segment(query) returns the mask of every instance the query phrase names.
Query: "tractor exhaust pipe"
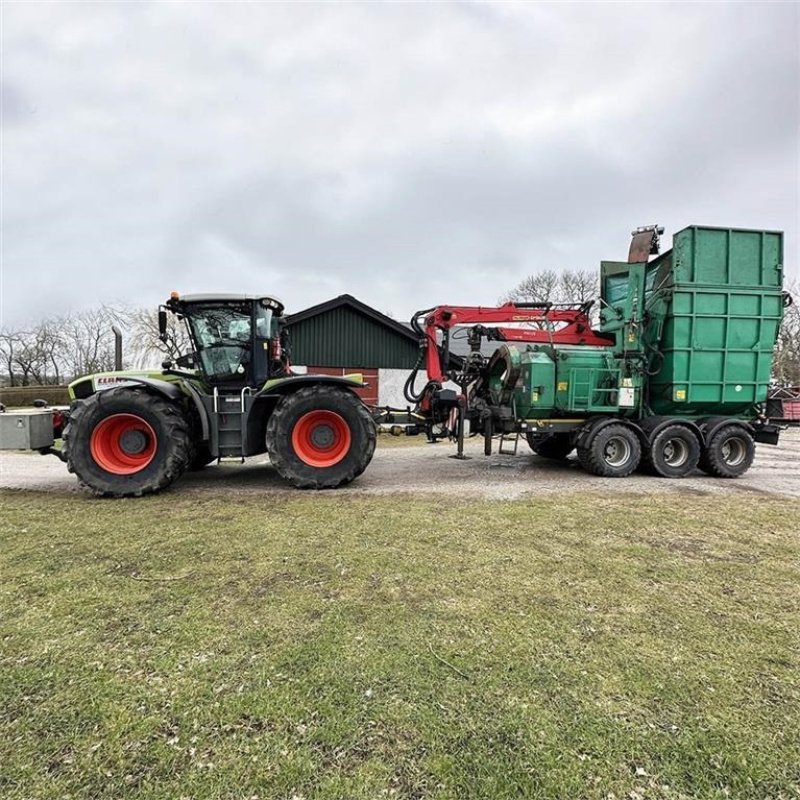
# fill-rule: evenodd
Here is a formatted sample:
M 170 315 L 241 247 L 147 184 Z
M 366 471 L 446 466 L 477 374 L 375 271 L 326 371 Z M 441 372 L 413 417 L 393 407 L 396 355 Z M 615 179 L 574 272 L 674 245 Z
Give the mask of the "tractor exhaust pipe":
M 119 371 L 123 369 L 122 344 L 122 332 L 116 325 L 112 325 L 112 329 L 115 339 L 115 370 Z

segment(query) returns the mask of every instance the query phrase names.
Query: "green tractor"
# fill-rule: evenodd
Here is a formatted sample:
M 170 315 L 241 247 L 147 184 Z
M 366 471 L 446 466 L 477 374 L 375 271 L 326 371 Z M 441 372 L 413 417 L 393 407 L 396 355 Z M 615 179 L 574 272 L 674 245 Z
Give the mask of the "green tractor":
M 364 471 L 373 457 L 377 433 L 372 417 L 354 390 L 364 386 L 360 375 L 337 377 L 291 373 L 288 335 L 284 328 L 283 304 L 275 298 L 244 295 L 173 295 L 158 314 L 161 338 L 165 340 L 169 313 L 186 324 L 192 351 L 162 365 L 162 371 L 117 371 L 82 377 L 69 386 L 73 403 L 63 431 L 63 458 L 81 483 L 100 496 L 139 496 L 165 489 L 187 470 L 200 469 L 214 461 L 244 461 L 245 457 L 267 453 L 278 474 L 298 488 L 331 489 L 349 483 Z

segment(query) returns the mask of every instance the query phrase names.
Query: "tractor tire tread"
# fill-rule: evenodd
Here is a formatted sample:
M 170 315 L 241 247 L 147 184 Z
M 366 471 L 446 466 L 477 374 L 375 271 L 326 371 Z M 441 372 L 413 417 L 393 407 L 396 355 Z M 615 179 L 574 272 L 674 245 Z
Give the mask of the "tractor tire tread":
M 98 392 L 85 399 L 73 403 L 68 421 L 63 433 L 64 451 L 68 470 L 78 476 L 79 485 L 99 497 L 139 497 L 161 491 L 178 479 L 187 468 L 191 453 L 189 425 L 181 409 L 171 402 L 144 389 L 125 387 L 116 387 L 102 392 Z M 160 420 L 169 443 L 162 463 L 145 482 L 138 485 L 124 488 L 91 473 L 92 461 L 89 448 L 91 431 L 85 430 L 91 423 L 91 418 L 100 406 L 121 399 L 128 399 L 132 405 L 144 407 Z
M 335 488 L 349 483 L 362 474 L 372 459 L 377 441 L 377 433 L 374 422 L 366 407 L 354 393 L 340 387 L 318 384 L 299 389 L 283 398 L 269 417 L 266 430 L 266 441 L 270 462 L 281 476 L 297 488 L 318 490 Z M 316 407 L 320 402 L 337 404 L 344 401 L 355 415 L 361 436 L 355 436 L 351 452 L 356 454 L 346 469 L 324 470 L 300 463 L 292 457 L 291 446 L 292 430 L 296 421 L 298 407 L 307 402 Z M 363 440 L 359 449 L 359 439 Z

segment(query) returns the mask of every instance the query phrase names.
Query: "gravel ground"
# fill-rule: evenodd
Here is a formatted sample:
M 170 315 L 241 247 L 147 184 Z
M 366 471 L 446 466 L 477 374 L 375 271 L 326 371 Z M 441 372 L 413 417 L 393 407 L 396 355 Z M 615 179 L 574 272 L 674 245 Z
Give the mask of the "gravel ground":
M 565 463 L 548 461 L 532 454 L 525 443 L 521 440 L 518 456 L 482 455 L 482 442 L 469 442 L 469 460 L 462 461 L 450 458 L 456 449 L 447 443 L 400 447 L 380 446 L 366 472 L 351 485 L 339 491 L 360 494 L 433 493 L 465 498 L 514 499 L 530 494 L 585 489 L 591 491 L 615 490 L 646 494 L 654 492 L 699 495 L 749 493 L 781 495 L 800 498 L 800 429 L 782 432 L 780 446 L 759 445 L 753 466 L 743 477 L 733 480 L 714 479 L 702 473 L 683 480 L 669 480 L 637 474 L 623 480 L 600 478 L 586 474 L 572 458 Z M 244 465 L 214 465 L 201 472 L 186 474 L 172 489 L 179 492 L 215 489 L 246 495 L 291 491 L 270 466 L 265 455 L 249 459 Z M 78 492 L 77 480 L 56 457 L 0 452 L 0 488 L 58 492 Z

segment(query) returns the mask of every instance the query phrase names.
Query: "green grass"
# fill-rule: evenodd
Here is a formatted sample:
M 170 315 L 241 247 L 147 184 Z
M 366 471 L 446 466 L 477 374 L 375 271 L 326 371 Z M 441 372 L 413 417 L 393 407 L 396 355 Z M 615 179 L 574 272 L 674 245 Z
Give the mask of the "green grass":
M 132 502 L 5 492 L 0 497 L 0 796 L 7 798 L 520 798 L 794 798 L 800 791 L 800 570 L 797 503 L 773 499 L 573 494 L 511 503 L 302 493 L 242 497 L 184 490 Z

